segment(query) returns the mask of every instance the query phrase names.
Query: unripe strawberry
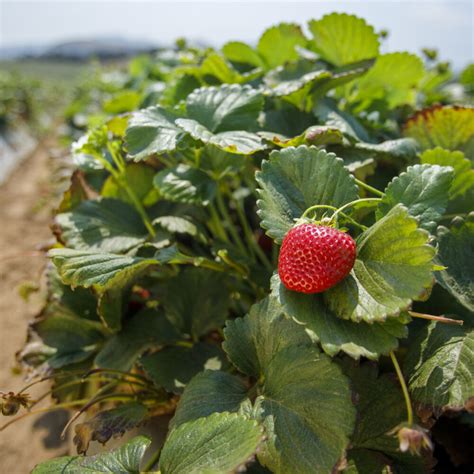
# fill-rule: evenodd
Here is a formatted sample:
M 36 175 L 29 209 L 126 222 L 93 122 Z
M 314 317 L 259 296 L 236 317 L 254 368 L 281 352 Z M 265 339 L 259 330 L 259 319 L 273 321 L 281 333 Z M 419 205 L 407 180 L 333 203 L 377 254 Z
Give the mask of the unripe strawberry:
M 279 257 L 278 271 L 282 283 L 290 290 L 309 294 L 322 292 L 334 286 L 348 275 L 354 264 L 356 256 L 356 245 L 351 236 L 334 228 L 326 226 L 306 223 L 295 226 L 287 233 L 283 240 Z

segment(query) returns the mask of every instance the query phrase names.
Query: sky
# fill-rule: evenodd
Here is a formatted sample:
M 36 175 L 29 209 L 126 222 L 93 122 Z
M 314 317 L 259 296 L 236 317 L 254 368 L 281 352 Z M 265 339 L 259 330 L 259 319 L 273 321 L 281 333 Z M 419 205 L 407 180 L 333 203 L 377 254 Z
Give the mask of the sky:
M 234 1 L 222 0 L 211 2 L 191 1 L 130 0 L 126 1 L 104 0 L 59 0 L 55 1 L 33 0 L 0 0 L 0 47 L 50 45 L 61 41 L 91 38 L 119 37 L 149 41 L 160 44 L 170 44 L 179 36 L 205 41 L 217 47 L 230 40 L 241 40 L 254 43 L 264 29 L 271 25 L 282 21 L 303 23 L 332 11 L 344 11 L 362 16 L 378 30 L 387 28 L 391 34 L 384 44 L 384 51 L 405 51 L 418 52 L 424 47 L 435 47 L 440 51 L 441 59 L 450 59 L 455 68 L 460 68 L 473 61 L 474 51 L 474 2 L 470 0 L 402 0 L 290 1 Z

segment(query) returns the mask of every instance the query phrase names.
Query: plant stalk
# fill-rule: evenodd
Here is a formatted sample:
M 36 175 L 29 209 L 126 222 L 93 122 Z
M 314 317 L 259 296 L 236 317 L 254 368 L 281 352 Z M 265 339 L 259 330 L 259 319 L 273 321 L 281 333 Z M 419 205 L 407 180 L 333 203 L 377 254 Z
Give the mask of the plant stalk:
M 390 357 L 394 366 L 398 378 L 401 386 L 405 401 L 407 410 L 407 421 L 410 426 L 414 425 L 413 424 L 413 411 L 410 397 L 406 383 L 402 372 L 398 362 L 395 355 L 393 351 L 390 351 Z
M 380 197 L 384 197 L 385 194 L 377 189 L 355 178 L 355 183 L 362 188 Z
M 438 316 L 421 313 L 416 312 L 412 311 L 408 311 L 409 315 L 415 318 L 417 318 L 436 321 L 441 323 L 448 324 L 460 325 L 462 326 L 464 322 L 463 320 L 459 320 L 443 317 L 445 316 Z

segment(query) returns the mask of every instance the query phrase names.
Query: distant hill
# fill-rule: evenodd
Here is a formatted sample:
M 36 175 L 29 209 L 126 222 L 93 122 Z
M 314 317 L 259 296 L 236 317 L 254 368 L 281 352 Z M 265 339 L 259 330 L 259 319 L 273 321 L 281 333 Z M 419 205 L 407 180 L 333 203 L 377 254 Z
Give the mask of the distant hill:
M 48 47 L 34 46 L 36 47 L 10 47 L 0 48 L 0 59 L 17 59 L 26 58 L 72 60 L 85 60 L 95 57 L 101 59 L 110 59 L 131 56 L 143 52 L 149 52 L 157 49 L 157 46 L 150 42 L 138 40 L 132 40 L 121 38 L 101 38 L 99 39 L 84 39 L 67 41 Z

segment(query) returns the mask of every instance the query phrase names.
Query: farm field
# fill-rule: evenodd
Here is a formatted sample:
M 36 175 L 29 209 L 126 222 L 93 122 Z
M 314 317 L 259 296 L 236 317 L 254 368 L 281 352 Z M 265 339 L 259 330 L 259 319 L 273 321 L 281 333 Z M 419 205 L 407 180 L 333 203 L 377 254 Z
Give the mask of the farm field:
M 212 472 L 307 473 L 466 473 L 474 463 L 467 441 L 474 438 L 474 215 L 474 64 L 456 72 L 435 50 L 382 52 L 387 35 L 356 15 L 332 12 L 303 24 L 281 23 L 268 27 L 254 44 L 233 40 L 218 48 L 197 46 L 180 37 L 172 47 L 107 65 L 4 64 L 1 124 L 5 132 L 26 126 L 39 144 L 0 188 L 0 218 L 7 224 L 0 234 L 0 314 L 2 325 L 0 456 L 3 468 L 36 474 L 92 472 L 179 474 Z M 62 100 L 54 101 L 47 69 L 56 75 Z M 46 451 L 41 441 L 46 425 L 51 426 L 53 450 Z M 32 454 L 20 461 L 22 443 L 31 438 Z M 61 430 L 66 442 L 57 441 Z

